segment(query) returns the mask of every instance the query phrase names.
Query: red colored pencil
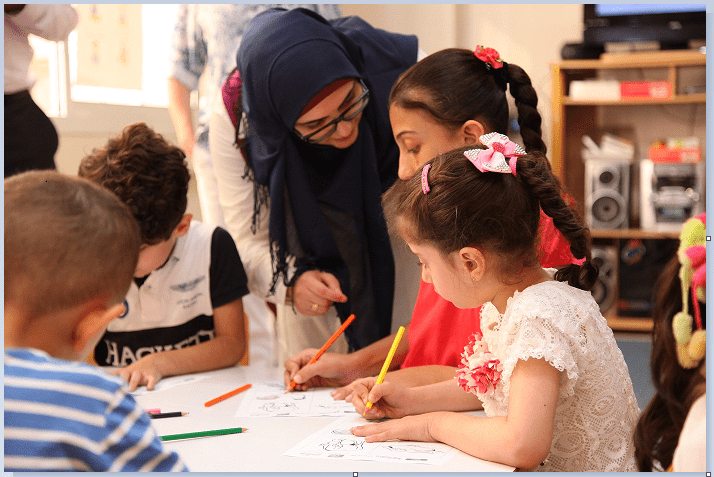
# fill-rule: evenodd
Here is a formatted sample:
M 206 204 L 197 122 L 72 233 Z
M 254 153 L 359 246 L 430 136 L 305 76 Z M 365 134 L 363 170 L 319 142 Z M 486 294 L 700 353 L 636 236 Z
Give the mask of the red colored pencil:
M 217 403 L 229 398 L 242 392 L 248 389 L 253 385 L 247 384 L 236 389 L 218 397 L 211 400 L 205 403 L 205 407 L 209 407 Z

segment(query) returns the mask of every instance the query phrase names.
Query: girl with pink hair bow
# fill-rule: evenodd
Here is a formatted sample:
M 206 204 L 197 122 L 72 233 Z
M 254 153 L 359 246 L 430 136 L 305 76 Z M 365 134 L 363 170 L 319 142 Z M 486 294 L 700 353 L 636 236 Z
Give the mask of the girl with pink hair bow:
M 635 471 L 632 431 L 639 412 L 627 366 L 612 332 L 590 292 L 599 272 L 590 260 L 590 232 L 563 197 L 563 189 L 540 151 L 525 153 L 506 136 L 495 133 L 480 136 L 481 146 L 467 146 L 439 155 L 422 168 L 428 172 L 394 184 L 383 196 L 382 203 L 390 230 L 398 232 L 421 263 L 423 280 L 458 308 L 482 307 L 480 329 L 463 351 L 456 379 L 411 388 L 387 380 L 378 385 L 373 377 L 354 382 L 352 403 L 361 415 L 368 401 L 374 405 L 365 414 L 366 419 L 392 419 L 353 428 L 352 433 L 373 443 L 395 439 L 445 443 L 474 456 L 529 471 Z M 573 255 L 584 263 L 571 263 L 557 270 L 541 267 L 536 252 L 540 210 L 552 218 L 554 224 L 570 243 Z M 482 408 L 486 415 L 465 415 L 461 412 Z

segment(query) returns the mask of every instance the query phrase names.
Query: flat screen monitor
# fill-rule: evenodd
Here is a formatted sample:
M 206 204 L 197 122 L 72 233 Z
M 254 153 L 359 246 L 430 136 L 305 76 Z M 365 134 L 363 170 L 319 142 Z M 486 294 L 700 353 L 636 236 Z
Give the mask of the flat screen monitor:
M 687 48 L 691 40 L 706 40 L 706 8 L 705 4 L 584 4 L 584 43 L 588 45 L 601 45 L 618 42 L 659 42 L 662 49 L 677 48 Z

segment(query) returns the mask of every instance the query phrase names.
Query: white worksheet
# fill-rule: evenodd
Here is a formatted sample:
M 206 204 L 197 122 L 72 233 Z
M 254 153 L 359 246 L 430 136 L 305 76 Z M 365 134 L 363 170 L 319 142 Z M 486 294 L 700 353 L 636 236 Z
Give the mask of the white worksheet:
M 208 376 L 200 374 L 190 374 L 188 375 L 181 375 L 162 379 L 157 383 L 152 391 L 147 390 L 146 386 L 141 386 L 131 393 L 135 396 L 139 396 L 162 390 L 169 389 L 173 387 L 189 384 L 193 384 L 207 378 Z
M 353 436 L 350 432 L 350 428 L 369 423 L 358 415 L 344 417 L 335 421 L 321 430 L 308 437 L 300 443 L 284 453 L 285 456 L 356 460 L 362 460 L 443 465 L 459 452 L 455 449 L 442 443 L 415 442 L 407 441 L 393 441 L 373 443 L 367 443 L 364 438 Z
M 254 385 L 245 392 L 235 417 L 280 417 L 297 416 L 306 417 L 335 416 L 343 416 L 357 413 L 353 405 L 342 400 L 334 400 L 330 394 L 333 389 L 323 388 L 315 388 L 304 391 L 294 391 L 286 393 L 286 386 L 281 383 L 261 383 Z

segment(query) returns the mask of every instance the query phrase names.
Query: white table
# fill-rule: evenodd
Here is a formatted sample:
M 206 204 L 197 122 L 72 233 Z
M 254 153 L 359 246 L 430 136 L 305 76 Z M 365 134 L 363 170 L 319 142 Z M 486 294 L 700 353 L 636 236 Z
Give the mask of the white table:
M 302 417 L 236 418 L 235 415 L 244 393 L 239 394 L 210 407 L 204 407 L 205 402 L 248 383 L 258 383 L 278 380 L 282 382 L 283 368 L 261 368 L 237 366 L 203 374 L 206 378 L 196 382 L 158 390 L 135 396 L 137 400 L 144 409 L 160 408 L 162 412 L 187 411 L 189 415 L 176 418 L 156 419 L 152 421 L 159 434 L 164 435 L 233 427 L 249 428 L 247 432 L 238 434 L 165 442 L 166 448 L 177 451 L 192 472 L 291 472 L 342 472 L 352 476 L 354 472 L 427 472 L 432 473 L 455 472 L 513 472 L 513 467 L 488 462 L 460 452 L 443 466 L 364 461 L 290 457 L 282 455 L 304 439 L 334 421 L 336 417 Z

